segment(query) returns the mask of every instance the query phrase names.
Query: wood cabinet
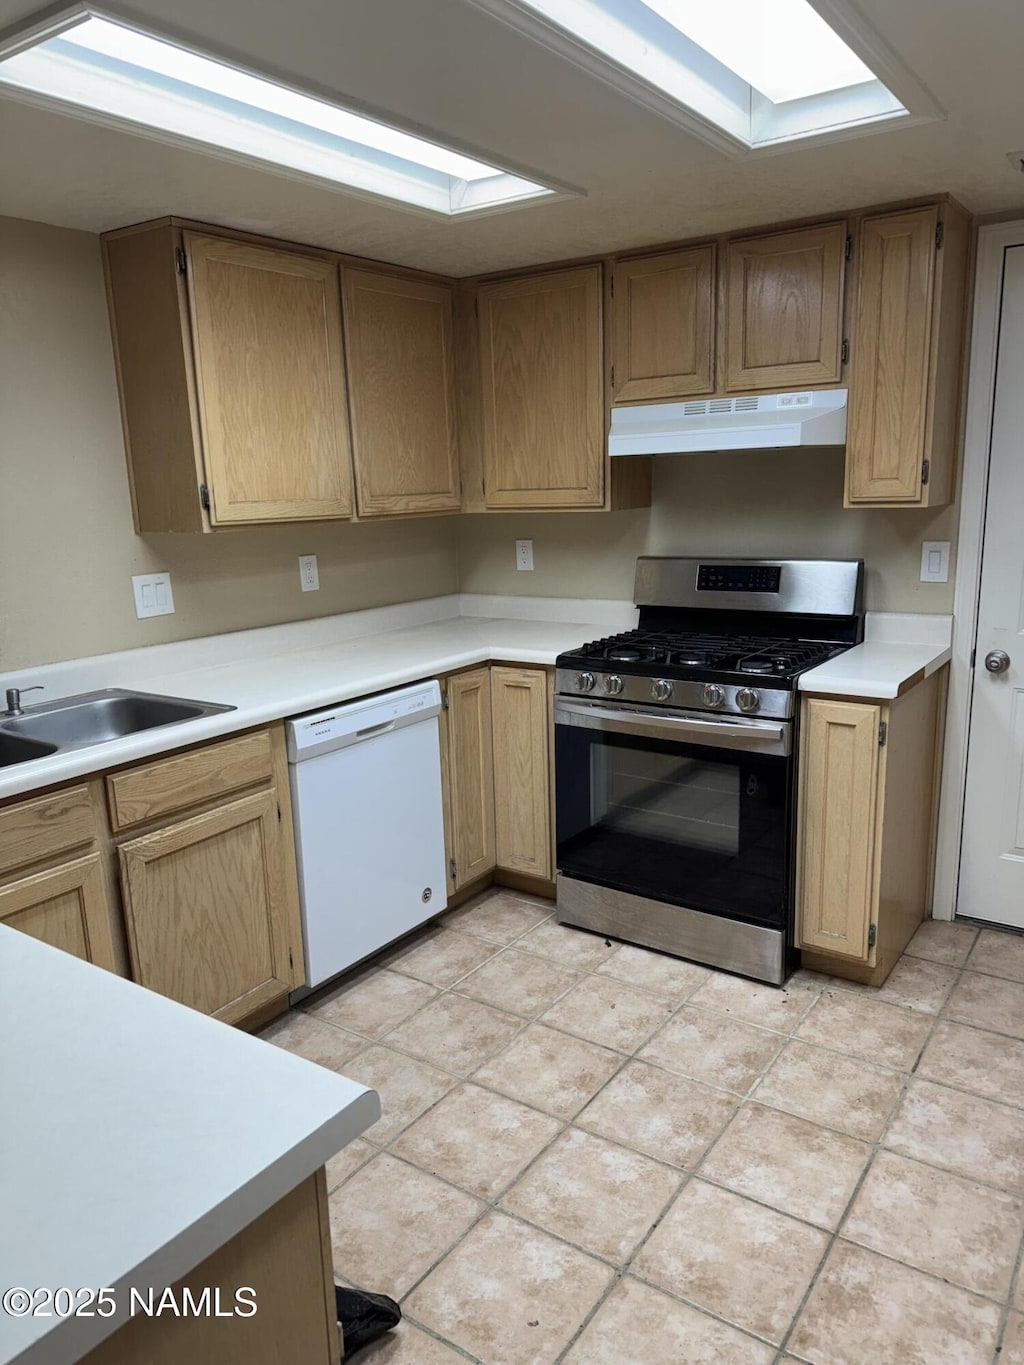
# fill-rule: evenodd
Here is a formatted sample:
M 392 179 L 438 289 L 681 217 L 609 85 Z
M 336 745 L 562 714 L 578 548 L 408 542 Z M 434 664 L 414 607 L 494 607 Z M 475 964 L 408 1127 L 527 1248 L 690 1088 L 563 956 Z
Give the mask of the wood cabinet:
M 611 296 L 612 328 L 612 402 L 651 401 L 683 398 L 714 392 L 715 308 L 715 244 L 657 255 L 616 261 L 612 273 Z
M 460 510 L 460 496 L 453 331 L 453 287 L 380 272 L 342 267 L 346 348 L 357 508 L 361 517 Z
M 958 428 L 968 248 L 968 221 L 957 206 L 947 201 L 939 205 L 867 217 L 861 221 L 855 240 L 857 284 L 851 364 L 846 473 L 847 506 L 935 506 L 951 500 Z
M 484 667 L 451 676 L 443 683 L 447 705 L 442 713 L 443 774 L 446 780 L 446 830 L 448 849 L 449 893 L 453 892 L 491 872 L 495 865 L 494 771 L 492 743 L 491 669 Z
M 552 875 L 550 733 L 551 727 L 548 676 L 543 670 L 495 667 L 491 671 L 493 729 L 496 865 L 513 872 L 550 880 Z
M 727 392 L 742 392 L 761 389 L 789 389 L 837 383 L 841 372 L 844 271 L 847 229 L 845 220 L 817 226 L 728 241 L 725 248 L 724 377 Z
M 605 414 L 602 331 L 602 267 L 596 265 L 480 285 L 477 294 L 484 498 L 487 508 L 601 507 L 605 494 Z
M 136 530 L 140 531 L 203 531 L 222 525 L 348 517 L 353 509 L 338 280 L 334 261 L 185 230 L 173 219 L 148 226 L 106 236 L 103 244 L 116 363 Z
M 877 985 L 884 980 L 926 913 L 933 838 L 934 795 L 940 679 L 934 674 L 891 702 L 810 697 L 803 701 L 798 820 L 798 935 L 806 966 Z

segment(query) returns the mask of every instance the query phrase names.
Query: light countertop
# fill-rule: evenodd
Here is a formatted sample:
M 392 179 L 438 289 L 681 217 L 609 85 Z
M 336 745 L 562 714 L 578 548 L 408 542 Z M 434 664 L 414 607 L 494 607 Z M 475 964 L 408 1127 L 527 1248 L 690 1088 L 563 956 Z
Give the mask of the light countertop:
M 952 618 L 948 616 L 918 616 L 900 613 L 868 613 L 865 618 L 865 641 L 800 676 L 800 691 L 830 695 L 892 700 L 949 662 L 951 655 Z
M 0 927 L 0 1097 L 0 1287 L 113 1287 L 119 1308 L 127 1308 L 129 1287 L 161 1289 L 172 1284 L 288 1193 L 378 1119 L 381 1106 L 376 1092 L 8 928 Z M 59 1365 L 76 1361 L 124 1319 L 13 1317 L 0 1312 L 0 1365 Z

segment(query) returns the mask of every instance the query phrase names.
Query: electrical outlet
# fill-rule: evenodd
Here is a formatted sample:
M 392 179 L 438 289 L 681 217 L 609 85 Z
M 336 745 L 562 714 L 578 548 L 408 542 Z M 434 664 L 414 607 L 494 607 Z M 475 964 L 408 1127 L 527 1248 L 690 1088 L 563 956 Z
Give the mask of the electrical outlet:
M 175 613 L 169 572 L 131 576 L 135 603 L 136 614 L 139 619 Z
M 516 540 L 516 568 L 520 571 L 530 571 L 534 570 L 533 549 L 533 539 Z
M 944 583 L 948 582 L 949 568 L 950 542 L 946 541 L 922 542 L 922 549 L 920 581 L 925 582 Z
M 315 554 L 299 556 L 300 585 L 303 592 L 319 590 L 319 580 L 317 558 Z

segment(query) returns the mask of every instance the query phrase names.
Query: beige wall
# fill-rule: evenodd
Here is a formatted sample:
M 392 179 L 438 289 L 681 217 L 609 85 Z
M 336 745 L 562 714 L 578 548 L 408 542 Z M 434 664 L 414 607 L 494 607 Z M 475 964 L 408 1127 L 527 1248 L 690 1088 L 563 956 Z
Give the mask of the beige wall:
M 98 242 L 94 235 L 0 217 L 0 672 L 56 660 L 441 594 L 456 590 L 455 551 L 450 517 L 383 526 L 341 524 L 238 530 L 199 535 L 137 537 L 133 532 Z M 130 575 L 151 570 L 170 570 L 177 613 L 144 621 L 135 618 Z M 300 592 L 297 555 L 318 555 L 321 591 Z
M 843 453 L 842 449 L 779 452 L 750 452 L 656 458 L 652 509 L 612 514 L 505 515 L 462 518 L 458 524 L 460 589 L 465 592 L 632 598 L 634 559 L 641 553 L 731 556 L 856 557 L 866 562 L 866 606 L 881 611 L 949 612 L 952 606 L 953 586 L 919 583 L 921 541 L 956 538 L 956 510 L 843 510 Z M 535 571 L 521 573 L 514 568 L 514 540 L 533 537 Z

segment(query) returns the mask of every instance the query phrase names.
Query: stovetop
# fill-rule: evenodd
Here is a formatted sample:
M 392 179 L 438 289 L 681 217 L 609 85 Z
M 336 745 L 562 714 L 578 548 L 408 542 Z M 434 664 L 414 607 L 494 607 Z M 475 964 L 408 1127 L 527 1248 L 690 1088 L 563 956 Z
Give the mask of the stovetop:
M 831 641 L 726 633 L 656 631 L 642 628 L 594 641 L 559 656 L 557 664 L 559 668 L 600 669 L 604 672 L 673 679 L 719 682 L 739 682 L 759 679 L 772 688 L 791 689 L 801 673 L 835 656 L 849 646 Z

